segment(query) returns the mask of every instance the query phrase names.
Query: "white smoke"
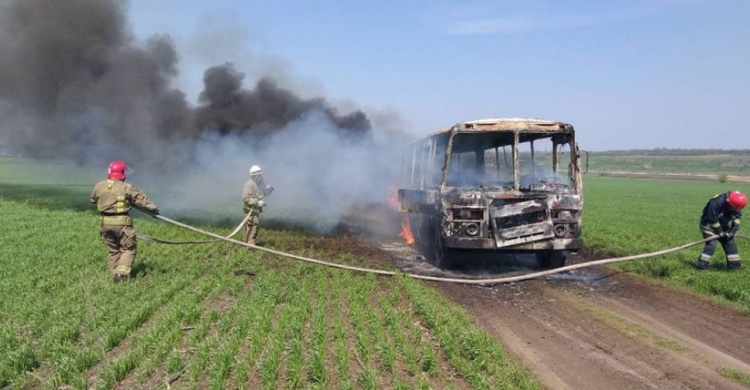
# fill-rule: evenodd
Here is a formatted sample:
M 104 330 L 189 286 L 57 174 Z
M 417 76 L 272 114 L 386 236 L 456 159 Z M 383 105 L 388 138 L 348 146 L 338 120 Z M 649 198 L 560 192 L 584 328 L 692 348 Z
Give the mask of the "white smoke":
M 108 161 L 123 160 L 136 169 L 128 178 L 155 199 L 163 211 L 215 218 L 241 217 L 241 190 L 253 163 L 264 167 L 266 182 L 277 189 L 269 198 L 265 216 L 304 224 L 322 230 L 330 229 L 353 205 L 381 201 L 398 163 L 397 148 L 406 144 L 397 116 L 386 112 L 377 115 L 383 131 L 379 132 L 365 113 L 348 104 L 330 104 L 327 98 L 306 90 L 291 74 L 253 55 L 213 58 L 221 53 L 207 49 L 219 47 L 241 48 L 247 41 L 240 28 L 206 30 L 204 39 L 192 47 L 214 63 L 204 72 L 202 91 L 193 103 L 177 85 L 187 77 L 178 75 L 180 55 L 171 37 L 159 34 L 142 42 L 135 39 L 129 27 L 123 2 L 115 0 L 0 0 L 0 142 L 31 156 L 77 162 L 82 167 L 100 167 L 103 177 Z M 226 60 L 243 61 L 257 76 L 250 80 Z
M 192 146 L 194 158 L 188 166 L 178 152 L 173 174 L 165 177 L 139 173 L 137 180 L 141 180 L 151 188 L 157 189 L 152 196 L 164 212 L 205 216 L 214 219 L 233 218 L 237 220 L 242 216 L 241 190 L 249 177 L 248 167 L 256 164 L 262 166 L 266 184 L 274 186 L 275 190 L 266 200 L 267 205 L 262 216 L 303 225 L 325 232 L 336 226 L 340 219 L 356 205 L 385 202 L 388 185 L 396 182 L 395 174 L 400 160 L 400 148 L 404 146 L 403 138 L 364 142 L 340 137 L 339 130 L 323 112 L 312 111 L 299 120 L 291 123 L 275 133 L 261 144 L 257 144 L 246 132 L 221 135 L 214 133 L 206 134 Z

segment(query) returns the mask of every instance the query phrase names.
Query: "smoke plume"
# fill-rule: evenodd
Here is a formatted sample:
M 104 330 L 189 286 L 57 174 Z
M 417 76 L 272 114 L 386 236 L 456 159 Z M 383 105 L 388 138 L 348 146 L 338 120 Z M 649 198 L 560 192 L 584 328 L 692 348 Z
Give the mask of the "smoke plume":
M 73 160 L 85 165 L 102 164 L 121 159 L 137 166 L 137 176 L 131 178 L 146 190 L 162 195 L 162 210 L 211 210 L 217 205 L 236 205 L 250 164 L 263 164 L 267 181 L 278 189 L 269 200 L 271 214 L 314 223 L 323 229 L 355 202 L 380 200 L 382 185 L 392 171 L 393 146 L 376 139 L 370 120 L 361 110 L 342 114 L 323 98 L 303 99 L 268 76 L 258 78 L 250 90 L 246 85 L 245 75 L 228 62 L 206 69 L 203 78 L 204 88 L 194 106 L 176 86 L 179 56 L 169 35 L 159 35 L 139 43 L 129 30 L 124 2 L 117 0 L 15 0 L 0 2 L 0 145 L 7 145 L 29 156 Z

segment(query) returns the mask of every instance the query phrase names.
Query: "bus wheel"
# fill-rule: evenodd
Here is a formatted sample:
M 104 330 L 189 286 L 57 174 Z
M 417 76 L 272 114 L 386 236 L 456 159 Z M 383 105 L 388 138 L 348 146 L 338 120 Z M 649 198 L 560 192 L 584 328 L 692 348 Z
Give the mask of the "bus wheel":
M 565 266 L 566 258 L 566 254 L 564 251 L 556 250 L 544 250 L 536 253 L 537 260 L 540 267 L 547 269 L 551 269 L 558 268 Z
M 448 249 L 444 246 L 444 241 L 440 233 L 439 229 L 434 229 L 433 234 L 433 238 L 431 244 L 431 249 L 430 253 L 431 257 L 430 261 L 437 267 L 443 269 L 448 269 L 452 268 L 453 264 L 450 257 L 450 253 Z

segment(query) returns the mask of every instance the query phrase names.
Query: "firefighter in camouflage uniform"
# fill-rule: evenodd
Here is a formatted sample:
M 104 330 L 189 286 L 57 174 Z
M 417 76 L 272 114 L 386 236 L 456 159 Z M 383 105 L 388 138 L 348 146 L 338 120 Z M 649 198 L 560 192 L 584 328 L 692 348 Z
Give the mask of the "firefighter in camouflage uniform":
M 738 269 L 741 265 L 740 257 L 734 237 L 739 229 L 741 220 L 741 210 L 747 203 L 746 195 L 737 191 L 731 191 L 710 199 L 704 208 L 700 222 L 700 229 L 704 238 L 719 234 L 719 239 L 707 242 L 695 266 L 700 270 L 706 270 L 717 246 L 717 242 L 721 243 L 726 255 L 728 270 Z
M 107 179 L 99 182 L 95 185 L 89 200 L 96 205 L 98 210 L 101 214 L 101 238 L 108 251 L 108 265 L 114 275 L 114 281 L 119 282 L 129 278 L 136 255 L 137 243 L 132 219 L 128 214 L 134 204 L 153 213 L 158 214 L 158 207 L 146 195 L 137 189 L 131 184 L 125 182 L 125 172 L 127 165 L 121 161 L 113 161 L 108 168 Z
M 249 213 L 251 214 L 246 223 L 246 229 L 244 239 L 245 242 L 252 245 L 256 245 L 256 239 L 259 231 L 260 219 L 260 215 L 265 205 L 264 198 L 273 191 L 274 187 L 265 185 L 262 168 L 257 165 L 253 165 L 249 170 L 251 178 L 245 183 L 242 193 L 243 207 L 245 214 Z

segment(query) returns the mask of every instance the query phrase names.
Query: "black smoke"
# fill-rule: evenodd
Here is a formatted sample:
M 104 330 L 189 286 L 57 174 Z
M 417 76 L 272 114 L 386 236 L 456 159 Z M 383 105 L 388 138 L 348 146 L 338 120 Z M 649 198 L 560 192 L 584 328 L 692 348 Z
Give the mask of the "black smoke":
M 9 144 L 33 156 L 71 158 L 99 161 L 114 157 L 131 159 L 154 158 L 153 145 L 176 141 L 197 140 L 209 132 L 249 134 L 263 140 L 289 124 L 315 112 L 322 112 L 343 136 L 366 139 L 372 128 L 367 116 L 360 111 L 342 115 L 323 98 L 303 99 L 291 91 L 278 86 L 272 78 L 260 78 L 252 89 L 243 88 L 244 75 L 227 63 L 207 69 L 204 76 L 204 89 L 195 108 L 189 103 L 184 93 L 173 86 L 177 75 L 179 56 L 171 39 L 167 35 L 155 36 L 144 42 L 138 42 L 128 28 L 125 3 L 119 0 L 0 0 L 0 144 Z
M 230 63 L 208 69 L 204 75 L 204 90 L 200 95 L 200 105 L 196 110 L 196 130 L 213 129 L 223 134 L 252 128 L 262 135 L 266 135 L 302 118 L 307 112 L 322 111 L 331 122 L 348 135 L 366 135 L 370 130 L 370 124 L 365 114 L 360 111 L 347 115 L 341 116 L 321 98 L 304 100 L 288 90 L 280 88 L 272 78 L 261 78 L 253 90 L 242 89 L 243 74 L 235 70 Z
M 108 161 L 125 160 L 136 172 L 127 177 L 151 196 L 165 213 L 187 213 L 230 219 L 242 213 L 240 192 L 251 165 L 262 165 L 268 183 L 276 187 L 263 216 L 291 221 L 327 231 L 356 205 L 382 201 L 398 167 L 400 145 L 406 143 L 396 114 L 376 113 L 375 120 L 384 125 L 377 133 L 372 130 L 369 118 L 361 110 L 343 114 L 323 98 L 304 98 L 267 76 L 251 80 L 220 57 L 203 75 L 204 88 L 193 105 L 175 84 L 178 76 L 179 54 L 169 36 L 159 34 L 141 43 L 129 31 L 122 0 L 0 0 L 0 147 L 31 156 L 68 160 L 80 168 L 96 168 L 104 175 Z

